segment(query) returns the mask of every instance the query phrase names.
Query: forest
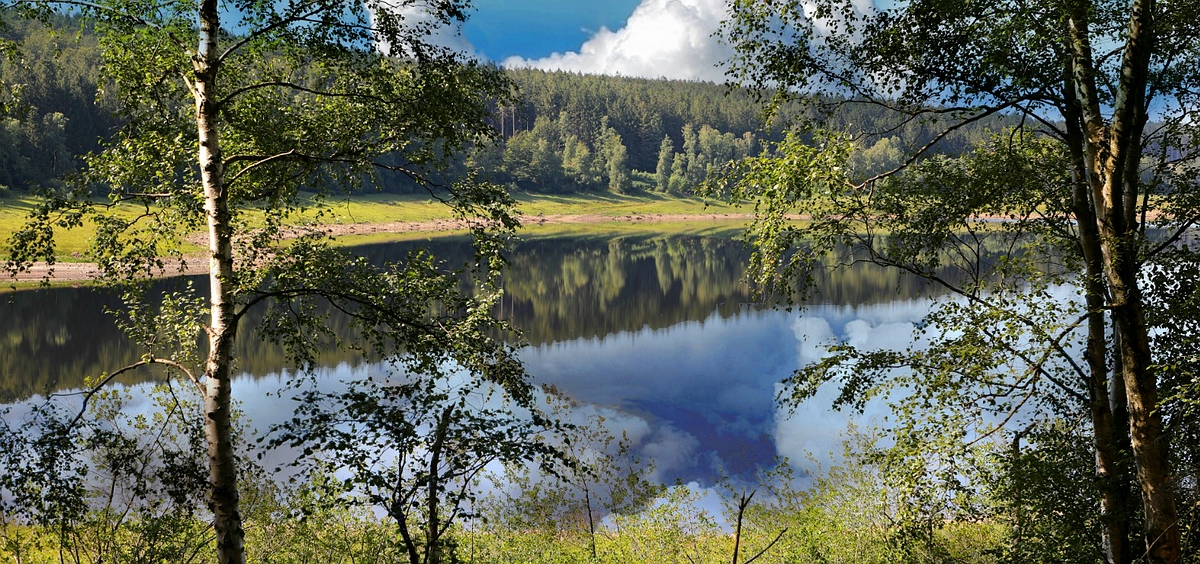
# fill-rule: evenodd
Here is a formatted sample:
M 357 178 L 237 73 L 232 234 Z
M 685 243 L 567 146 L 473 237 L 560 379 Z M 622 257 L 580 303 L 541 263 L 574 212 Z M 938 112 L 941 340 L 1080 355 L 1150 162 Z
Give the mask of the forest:
M 750 91 L 713 83 L 633 78 L 520 69 L 505 71 L 517 92 L 513 104 L 491 103 L 491 121 L 499 135 L 497 142 L 472 148 L 465 160 L 447 174 L 451 179 L 471 167 L 488 179 L 514 190 L 537 193 L 630 192 L 638 191 L 688 195 L 710 172 L 731 161 L 760 153 L 765 145 L 782 139 L 782 127 L 799 108 L 786 108 L 765 124 L 761 101 Z M 6 85 L 10 108 L 0 129 L 0 193 L 27 193 L 39 187 L 61 187 L 66 176 L 81 171 L 87 154 L 99 151 L 123 124 L 121 101 L 103 83 L 97 38 L 83 23 L 64 18 L 52 28 L 31 20 L 13 20 L 3 37 L 21 44 L 20 52 L 0 61 L 0 83 Z M 895 167 L 911 149 L 929 142 L 937 132 L 936 126 L 916 121 L 891 124 L 898 116 L 871 106 L 843 105 L 821 118 L 829 128 L 857 132 L 859 149 L 854 158 L 855 169 L 868 176 Z M 1015 118 L 1000 116 L 955 132 L 938 142 L 936 151 L 956 155 L 988 137 L 989 133 L 1015 123 Z M 372 179 L 376 188 L 385 193 L 425 192 L 406 175 L 384 171 Z

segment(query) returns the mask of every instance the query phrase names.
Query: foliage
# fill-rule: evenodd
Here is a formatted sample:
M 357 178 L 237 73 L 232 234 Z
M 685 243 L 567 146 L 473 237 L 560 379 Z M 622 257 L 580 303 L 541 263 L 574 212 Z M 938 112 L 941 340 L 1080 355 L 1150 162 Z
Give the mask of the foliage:
M 943 521 L 921 551 L 907 553 L 897 539 L 902 532 L 894 520 L 904 503 L 883 481 L 879 466 L 871 461 L 872 439 L 852 431 L 840 464 L 812 473 L 808 487 L 794 476 L 787 462 L 759 477 L 760 493 L 748 507 L 741 540 L 744 558 L 771 546 L 753 562 L 996 562 L 992 554 L 1008 537 L 1003 514 L 996 520 L 969 519 Z M 729 562 L 735 538 L 715 517 L 700 507 L 701 491 L 684 485 L 643 490 L 640 499 L 597 521 L 594 553 L 585 527 L 562 512 L 578 510 L 577 484 L 566 484 L 548 473 L 505 485 L 511 490 L 475 501 L 474 511 L 498 520 L 460 522 L 448 530 L 446 544 L 458 561 L 480 563 L 502 562 L 557 563 L 584 562 Z M 246 504 L 247 556 L 253 561 L 286 564 L 309 562 L 409 562 L 402 531 L 396 521 L 371 509 L 353 483 L 334 467 L 314 463 L 293 486 L 283 486 L 261 473 L 246 477 L 241 487 Z M 79 553 L 104 549 L 106 562 L 201 561 L 211 557 L 212 538 L 201 514 L 163 524 L 179 535 L 194 530 L 203 534 L 192 539 L 195 554 L 181 556 L 143 551 L 141 560 L 126 549 L 140 546 L 161 549 L 173 547 L 174 537 L 148 536 L 144 514 L 130 514 L 98 531 L 90 520 L 64 529 L 15 524 L 5 530 L 8 539 L 24 539 L 23 552 L 14 551 L 12 542 L 0 548 L 0 556 L 20 556 L 22 562 L 58 562 L 53 543 L 64 530 L 82 533 L 72 538 Z M 617 449 L 591 461 L 595 491 L 620 489 L 640 476 Z M 150 446 L 163 431 L 154 425 L 126 429 L 138 448 Z M 608 431 L 591 429 L 570 429 L 599 437 Z M 777 544 L 768 545 L 782 528 L 788 529 Z M 176 418 L 177 423 L 194 426 L 194 420 Z M 129 407 L 119 402 L 109 406 L 118 409 Z M 156 480 L 154 471 L 141 475 Z M 203 473 L 200 459 L 193 467 Z
M 757 239 L 752 269 L 762 287 L 779 289 L 782 281 L 807 280 L 826 267 L 835 245 L 844 244 L 857 250 L 833 254 L 843 266 L 864 259 L 913 273 L 950 290 L 951 298 L 936 305 L 914 332 L 914 345 L 903 351 L 863 349 L 834 342 L 826 358 L 795 373 L 788 403 L 795 406 L 832 380 L 841 388 L 835 406 L 860 409 L 875 398 L 891 401 L 896 441 L 888 455 L 898 467 L 908 463 L 910 470 L 890 477 L 894 487 L 920 495 L 907 519 L 941 518 L 938 501 L 993 483 L 1003 491 L 1001 505 L 1035 500 L 1041 505 L 1015 526 L 1014 562 L 1032 553 L 1044 559 L 1055 553 L 1094 562 L 1094 544 L 1064 548 L 1089 534 L 1098 535 L 1095 517 L 1084 516 L 1097 500 L 1092 480 L 1079 479 L 1091 471 L 1088 457 L 1062 450 L 1090 442 L 1089 429 L 1063 428 L 1061 417 L 1074 418 L 1086 404 L 1086 376 L 1062 342 L 1076 333 L 1086 304 L 1059 285 L 1074 280 L 1080 260 L 1070 243 L 1074 231 L 1062 221 L 1072 209 L 1066 179 L 1053 173 L 1067 168 L 1051 141 L 1016 133 L 998 137 L 969 155 L 955 159 L 935 157 L 912 166 L 903 176 L 860 186 L 843 177 L 850 154 L 836 137 L 816 148 L 789 138 L 775 157 L 744 161 L 737 172 L 743 196 L 755 193 L 761 217 L 748 233 Z M 980 456 L 981 441 L 1015 421 L 1040 438 L 1018 450 L 1006 475 L 976 475 L 977 482 L 963 482 L 970 473 L 954 463 Z M 801 227 L 781 220 L 783 213 L 811 213 L 814 222 Z M 1014 498 L 1014 488 L 1044 488 L 1057 494 Z M 1068 522 L 1085 528 L 1050 533 Z M 1077 517 L 1064 521 L 1055 516 L 1068 511 Z M 1007 219 L 1000 224 L 988 223 L 993 216 Z M 976 508 L 982 515 L 998 509 Z
M 814 469 L 802 479 L 794 475 L 796 465 L 785 460 L 758 479 L 763 495 L 747 507 L 743 534 L 748 547 L 763 548 L 784 528 L 787 532 L 757 561 L 764 562 L 808 561 L 833 563 L 869 562 L 995 562 L 992 553 L 1009 538 L 1003 524 L 992 518 L 978 513 L 943 514 L 937 519 L 927 522 L 922 530 L 915 530 L 902 514 L 911 510 L 912 501 L 887 478 L 890 462 L 878 446 L 879 438 L 852 425 L 848 430 L 834 464 L 825 466 L 811 458 L 806 465 Z
M 6 413 L 3 434 L 5 477 L 0 485 L 6 501 L 0 511 L 9 531 L 15 532 L 5 549 L 19 561 L 37 561 L 38 555 L 68 562 L 198 562 L 212 557 L 212 528 L 202 521 L 207 475 L 203 454 L 204 436 L 193 414 L 200 408 L 167 384 L 155 386 L 140 413 L 130 390 L 112 389 L 82 396 L 87 415 L 51 405 L 32 404 L 24 417 Z M 35 542 L 21 542 L 22 532 Z
M 609 429 L 604 416 L 568 399 L 552 387 L 544 387 L 547 416 L 566 425 L 550 439 L 562 456 L 558 464 L 532 467 L 528 464 L 505 464 L 502 474 L 486 477 L 494 489 L 474 504 L 483 523 L 472 528 L 499 539 L 511 538 L 515 544 L 522 545 L 539 534 L 548 540 L 562 537 L 586 539 L 591 557 L 598 559 L 600 538 L 604 534 L 602 521 L 643 511 L 664 489 L 645 478 L 653 471 L 652 463 L 644 463 L 632 454 L 628 437 L 623 433 L 619 438 Z
M 119 122 L 116 114 L 119 109 L 116 99 L 102 95 L 104 83 L 100 76 L 100 57 L 95 34 L 81 27 L 82 23 L 64 18 L 55 20 L 59 34 L 39 23 L 17 18 L 10 12 L 6 14 L 3 41 L 11 47 L 0 60 L 0 83 L 13 99 L 5 103 L 9 107 L 0 121 L 0 185 L 24 192 L 37 187 L 61 187 L 66 176 L 78 170 L 78 157 L 98 148 L 100 140 L 112 136 Z
M 760 286 L 790 292 L 794 281 L 805 292 L 818 272 L 866 260 L 917 275 L 946 290 L 913 332 L 913 343 L 901 351 L 836 342 L 828 344 L 826 358 L 800 369 L 786 381 L 785 403 L 795 408 L 829 382 L 839 388 L 833 407 L 861 410 L 870 402 L 887 402 L 891 409 L 889 432 L 895 443 L 880 453 L 884 479 L 905 501 L 894 517 L 899 527 L 913 534 L 903 541 L 925 543 L 940 522 L 1001 517 L 1014 520 L 1008 557 L 1017 562 L 1030 555 L 1053 560 L 1052 553 L 1091 562 L 1101 557 L 1086 535 L 1100 536 L 1095 511 L 1098 481 L 1081 478 L 1095 471 L 1086 452 L 1092 429 L 1063 423 L 1076 420 L 1088 405 L 1088 376 L 1066 341 L 1078 338 L 1088 305 L 1068 285 L 1077 282 L 1081 258 L 1070 244 L 1074 229 L 1064 221 L 1072 206 L 1061 156 L 1049 140 L 1012 131 L 960 158 L 934 157 L 913 165 L 902 177 L 860 185 L 846 178 L 847 143 L 833 136 L 822 146 L 811 146 L 789 137 L 773 157 L 744 161 L 736 171 L 735 197 L 756 194 L 759 217 L 747 234 L 756 238 L 751 269 Z M 1016 427 L 1018 449 L 989 464 L 994 440 Z M 788 213 L 811 214 L 812 222 L 797 226 L 783 218 Z M 1042 489 L 1042 495 L 1017 492 Z
M 715 134 L 723 145 L 733 144 L 741 154 L 757 154 L 759 139 L 778 140 L 782 132 L 777 123 L 765 125 L 751 93 L 711 84 L 514 70 L 505 72 L 522 94 L 517 102 L 501 97 L 493 100 L 490 121 L 506 141 L 501 145 L 479 145 L 470 161 L 496 181 L 543 193 L 581 192 L 631 188 L 619 177 L 637 172 L 660 174 L 662 139 L 683 149 L 689 135 Z M 13 18 L 8 37 L 23 46 L 18 55 L 0 66 L 0 83 L 19 92 L 24 103 L 6 117 L 3 132 L 11 141 L 0 155 L 0 183 L 24 193 L 38 187 L 61 187 L 65 174 L 80 171 L 83 157 L 114 136 L 125 120 L 122 103 L 100 72 L 100 50 L 95 29 L 78 19 L 55 19 L 59 34 L 33 22 Z M 826 118 L 830 126 L 844 126 L 861 133 L 864 147 L 855 163 L 871 173 L 890 166 L 907 145 L 929 141 L 930 129 L 919 124 L 904 124 L 883 135 L 874 133 L 887 114 L 849 106 Z M 728 160 L 726 150 L 702 144 L 693 148 L 699 159 L 685 151 L 674 193 L 690 193 L 710 163 L 718 166 Z M 424 194 L 425 189 L 402 171 L 378 171 L 374 184 L 386 192 Z M 983 136 L 983 129 L 972 127 L 939 143 L 939 150 L 958 153 Z M 457 161 L 442 174 L 444 183 L 467 172 Z M 407 157 L 392 153 L 380 159 L 392 166 L 403 166 Z M 620 153 L 614 140 L 619 140 L 626 159 L 612 160 Z M 668 192 L 667 184 L 656 181 L 654 191 Z M 52 159 L 39 158 L 44 154 L 60 155 Z M 307 66 L 294 71 L 307 74 Z
M 501 389 L 475 378 L 455 365 L 442 365 L 409 366 L 383 376 L 372 376 L 340 383 L 344 390 L 322 391 L 314 379 L 297 396 L 298 405 L 294 419 L 274 429 L 270 444 L 275 447 L 286 446 L 299 452 L 293 464 L 329 468 L 346 476 L 342 491 L 326 492 L 326 497 L 340 495 L 347 502 L 359 497 L 394 520 L 402 542 L 398 547 L 411 563 L 452 561 L 454 546 L 448 530 L 461 518 L 471 519 L 477 479 L 492 462 L 508 464 L 531 463 L 548 468 L 563 456 L 547 436 L 558 433 L 557 424 L 535 412 L 526 417 L 518 408 L 529 403 L 529 387 L 520 379 Z M 488 375 L 503 382 L 499 374 Z
M 806 246 L 829 250 L 829 241 L 844 241 L 865 259 L 912 272 L 961 295 L 965 303 L 935 312 L 935 330 L 964 332 L 934 342 L 935 355 L 851 352 L 838 360 L 865 363 L 874 377 L 905 366 L 925 384 L 958 390 L 959 373 L 981 384 L 968 405 L 937 401 L 940 392 L 922 391 L 936 420 L 956 411 L 972 418 L 998 404 L 1000 424 L 1044 426 L 1083 417 L 1091 423 L 1076 439 L 1091 443 L 1095 456 L 1095 485 L 1101 526 L 1098 557 L 1108 561 L 1180 562 L 1187 551 L 1178 502 L 1192 494 L 1175 492 L 1195 471 L 1171 466 L 1192 457 L 1179 454 L 1186 443 L 1163 416 L 1173 410 L 1160 400 L 1175 393 L 1174 381 L 1159 376 L 1158 366 L 1185 363 L 1159 336 L 1174 312 L 1156 312 L 1153 291 L 1148 278 L 1155 267 L 1171 270 L 1185 252 L 1177 243 L 1197 220 L 1195 158 L 1196 65 L 1200 52 L 1196 5 L 1184 2 L 961 2 L 917 1 L 876 8 L 840 0 L 811 3 L 736 1 L 722 34 L 736 52 L 731 62 L 735 79 L 770 98 L 769 112 L 795 102 L 810 111 L 796 114 L 801 125 L 815 125 L 810 115 L 831 115 L 847 105 L 889 110 L 894 124 L 919 123 L 935 132 L 930 142 L 903 149 L 895 168 L 867 177 L 846 167 L 844 143 L 834 140 L 833 150 L 787 148 L 775 162 L 798 158 L 802 172 L 824 169 L 809 189 L 783 166 L 749 165 L 747 196 L 761 198 L 763 253 L 775 260 L 794 250 L 795 234 L 777 226 L 775 215 L 822 200 L 838 208 L 818 210 Z M 991 141 L 974 154 L 950 162 L 933 155 L 939 143 L 972 124 L 1003 115 L 1021 121 L 1008 142 Z M 983 263 L 977 236 L 988 214 L 1027 232 L 1027 238 Z M 1028 308 L 1002 287 L 1014 268 L 1038 252 L 1063 266 L 1018 269 L 1015 278 L 1030 285 L 1034 299 Z M 873 388 L 878 379 L 849 377 L 829 360 L 806 374 L 842 379 L 844 396 Z M 931 266 L 966 262 L 964 281 L 936 277 Z M 1070 285 L 1081 299 L 1047 300 L 1044 290 L 1056 282 Z M 993 431 L 969 428 L 957 442 L 970 446 Z M 787 275 L 804 275 L 805 259 L 791 259 Z M 1048 319 L 1039 314 L 1065 302 L 1070 304 Z M 790 190 L 769 191 L 775 181 L 790 185 Z M 1140 516 L 1128 493 L 1141 496 Z M 925 203 L 903 196 L 920 193 Z M 773 267 L 755 274 L 771 278 Z
M 248 516 L 247 556 L 249 561 L 285 564 L 309 562 L 401 562 L 407 560 L 402 543 L 395 530 L 395 524 L 377 518 L 368 503 L 347 503 L 351 498 L 345 484 L 325 469 L 318 468 L 305 476 L 299 486 L 290 489 L 279 487 L 272 480 L 259 491 L 264 499 Z
M 87 258 L 97 263 L 105 283 L 124 290 L 124 329 L 147 350 L 142 359 L 95 382 L 98 391 L 116 374 L 160 364 L 193 383 L 203 398 L 204 443 L 209 465 L 207 492 L 219 562 L 244 562 L 244 541 L 238 483 L 247 470 L 233 450 L 238 440 L 231 418 L 234 344 L 247 311 L 265 310 L 257 329 L 259 337 L 281 345 L 298 371 L 312 370 L 319 350 L 332 345 L 403 365 L 411 375 L 436 379 L 446 375 L 437 367 L 453 362 L 473 380 L 506 387 L 520 403 L 523 373 L 511 351 L 492 336 L 490 279 L 501 265 L 500 248 L 516 224 L 507 192 L 467 174 L 448 175 L 463 148 L 487 143 L 493 136 L 485 100 L 507 100 L 511 84 L 498 71 L 428 43 L 431 31 L 465 18 L 465 1 L 400 6 L 336 1 L 286 5 L 252 2 L 226 7 L 213 0 L 148 3 L 17 0 L 7 5 L 52 26 L 68 13 L 94 26 L 106 80 L 121 103 L 126 121 L 100 152 L 92 154 L 69 191 L 53 191 L 9 242 L 8 270 L 19 273 L 38 261 L 54 264 L 56 232 L 91 222 L 97 227 Z M 459 291 L 460 277 L 421 252 L 382 267 L 331 245 L 320 227 L 324 198 L 377 184 L 390 173 L 407 176 L 449 207 L 455 217 L 473 221 L 477 253 L 472 271 L 481 289 L 474 298 Z M 191 295 L 148 309 L 142 288 L 148 278 L 186 265 L 186 238 L 203 227 L 209 271 L 207 301 Z M 332 309 L 348 314 L 351 334 L 338 336 L 325 321 Z M 314 219 L 295 233 L 287 220 L 307 213 Z M 207 336 L 207 354 L 198 354 L 188 344 Z M 156 335 L 167 331 L 172 347 L 161 348 Z M 95 188 L 108 192 L 105 201 L 91 198 Z M 135 217 L 123 212 L 131 203 L 139 210 Z M 431 380 L 416 387 L 431 390 L 439 385 Z M 432 500 L 439 484 L 429 481 Z
M 1080 431 L 1061 422 L 1033 429 L 1024 437 L 1015 438 L 1012 445 L 996 445 L 994 474 L 987 482 L 993 490 L 989 493 L 995 504 L 995 517 L 1009 527 L 1009 533 L 997 555 L 1002 562 L 1026 562 L 1032 559 L 1048 562 L 1095 562 L 1097 557 L 1094 539 L 1100 538 L 1101 524 L 1094 508 L 1099 504 L 1096 488 L 1080 488 L 1078 484 L 1086 484 L 1094 480 L 1092 454 L 1086 443 L 1079 440 Z

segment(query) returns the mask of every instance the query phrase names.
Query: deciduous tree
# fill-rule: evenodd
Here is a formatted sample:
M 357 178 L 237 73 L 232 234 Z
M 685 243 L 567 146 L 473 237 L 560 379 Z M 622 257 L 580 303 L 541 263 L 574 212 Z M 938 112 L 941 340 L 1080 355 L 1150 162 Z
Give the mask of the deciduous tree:
M 769 158 L 750 160 L 734 173 L 737 197 L 755 197 L 761 215 L 751 232 L 757 241 L 756 277 L 771 282 L 779 273 L 802 282 L 818 264 L 812 258 L 842 248 L 847 260 L 868 260 L 921 275 L 960 297 L 955 313 L 935 318 L 979 341 L 967 356 L 962 338 L 946 337 L 938 355 L 871 356 L 875 368 L 904 363 L 935 387 L 955 373 L 978 389 L 997 373 L 1020 376 L 989 397 L 1022 397 L 1024 386 L 1051 386 L 1088 417 L 1096 460 L 1104 560 L 1125 563 L 1144 555 L 1150 562 L 1182 562 L 1179 481 L 1172 472 L 1172 436 L 1164 422 L 1164 397 L 1174 389 L 1164 367 L 1191 362 L 1158 348 L 1148 277 L 1154 266 L 1188 272 L 1177 244 L 1197 219 L 1194 119 L 1200 40 L 1195 3 L 1151 0 L 1035 2 L 908 1 L 880 10 L 841 0 L 811 2 L 738 0 L 722 35 L 737 51 L 732 63 L 735 82 L 759 88 L 777 106 L 792 99 L 808 106 L 800 121 L 817 128 L 833 108 L 868 104 L 893 111 L 895 129 L 916 122 L 935 134 L 932 142 L 910 145 L 900 166 L 865 179 L 847 174 L 845 137 L 791 137 Z M 958 165 L 929 158 L 956 130 L 999 114 L 1013 117 L 1025 125 Z M 1055 301 L 1037 297 L 1049 281 L 1032 270 L 1013 272 L 1014 258 L 1034 253 L 1071 259 L 1051 279 L 1075 285 L 1082 297 L 1071 307 L 1044 318 Z M 845 400 L 859 396 L 879 381 L 855 376 L 850 364 L 868 358 L 853 352 L 801 373 L 815 381 L 841 377 Z M 1144 524 L 1144 550 L 1130 545 L 1135 511 L 1123 493 L 1128 479 L 1126 453 L 1130 453 Z M 1027 299 L 997 287 L 1015 280 L 1033 286 Z M 816 221 L 804 228 L 784 222 L 787 213 L 810 213 Z M 949 279 L 935 270 L 945 264 L 965 268 L 966 278 Z M 1070 380 L 1057 384 L 1048 362 L 1061 364 Z M 985 236 L 988 215 L 1007 221 Z M 986 406 L 989 392 L 974 398 Z M 951 367 L 946 358 L 970 364 Z M 1025 347 L 1039 342 L 1039 354 Z M 875 135 L 897 130 L 884 126 Z
M 11 0 L 6 6 L 49 23 L 51 14 L 70 14 L 95 27 L 103 54 L 105 72 L 123 104 L 129 122 L 102 152 L 87 158 L 87 169 L 72 192 L 53 194 L 10 241 L 9 270 L 20 271 L 38 260 L 54 263 L 54 232 L 93 221 L 97 228 L 91 254 L 108 283 L 128 285 L 196 259 L 208 265 L 206 319 L 191 328 L 207 337 L 208 349 L 196 370 L 150 346 L 141 365 L 165 364 L 193 377 L 202 395 L 209 468 L 209 498 L 220 562 L 244 562 L 243 537 L 230 412 L 235 336 L 248 309 L 270 308 L 260 334 L 283 344 L 302 370 L 311 367 L 316 349 L 333 344 L 415 359 L 416 374 L 438 362 L 456 362 L 472 375 L 510 384 L 522 377 L 507 348 L 489 338 L 488 294 L 473 299 L 458 293 L 456 278 L 426 257 L 415 256 L 405 264 L 378 266 L 329 245 L 318 225 L 331 213 L 319 211 L 326 198 L 369 186 L 381 170 L 407 175 L 464 218 L 475 218 L 481 272 L 498 266 L 498 238 L 484 233 L 513 229 L 507 193 L 470 180 L 453 183 L 441 172 L 454 162 L 458 149 L 491 139 L 487 99 L 508 100 L 510 86 L 499 72 L 431 43 L 431 35 L 464 19 L 470 4 L 464 0 L 341 1 L 174 0 L 160 1 Z M 315 302 L 326 301 L 348 316 L 357 333 L 350 339 L 333 334 Z M 191 236 L 199 230 L 200 258 L 188 254 Z M 144 335 L 154 335 L 155 321 L 143 321 Z M 108 192 L 107 200 L 92 200 L 93 191 Z

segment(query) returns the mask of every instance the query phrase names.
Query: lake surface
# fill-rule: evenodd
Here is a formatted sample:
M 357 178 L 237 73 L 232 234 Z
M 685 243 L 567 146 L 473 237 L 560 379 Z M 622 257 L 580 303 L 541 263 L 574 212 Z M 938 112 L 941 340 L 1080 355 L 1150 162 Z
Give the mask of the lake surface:
M 920 284 L 865 265 L 819 279 L 819 292 L 802 308 L 790 312 L 758 304 L 741 278 L 749 255 L 730 229 L 702 234 L 636 234 L 534 238 L 516 247 L 504 283 L 506 293 L 499 312 L 523 330 L 529 345 L 521 354 L 535 383 L 551 384 L 580 402 L 577 410 L 603 414 L 614 432 L 626 432 L 638 454 L 655 462 L 656 477 L 668 483 L 677 479 L 709 484 L 722 473 L 744 476 L 784 455 L 795 461 L 836 450 L 849 417 L 829 411 L 820 397 L 793 414 L 782 410 L 774 403 L 780 381 L 801 365 L 820 358 L 822 344 L 834 339 L 879 345 L 907 343 L 913 325 L 927 310 Z M 121 336 L 104 308 L 119 305 L 119 299 L 106 291 L 87 288 L 62 288 L 0 294 L 0 394 L 7 403 L 50 391 L 81 387 L 84 378 L 128 364 L 142 354 Z M 243 328 L 238 346 L 240 372 L 233 391 L 256 428 L 290 417 L 292 403 L 273 395 L 289 373 L 281 352 Z M 322 359 L 321 378 L 337 379 L 372 368 L 353 355 L 332 353 Z M 471 260 L 469 242 L 461 237 L 421 242 L 451 266 Z M 358 250 L 375 260 L 399 260 L 414 246 L 413 242 L 364 246 Z M 136 386 L 143 374 L 121 382 Z

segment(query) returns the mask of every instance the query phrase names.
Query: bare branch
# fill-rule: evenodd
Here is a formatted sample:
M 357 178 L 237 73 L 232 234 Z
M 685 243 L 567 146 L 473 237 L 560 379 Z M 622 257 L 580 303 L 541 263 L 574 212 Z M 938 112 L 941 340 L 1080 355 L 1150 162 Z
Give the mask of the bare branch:
M 746 560 L 744 564 L 750 564 L 763 555 L 782 539 L 784 535 L 788 532 L 789 528 L 784 527 L 767 546 L 750 558 Z
M 232 156 L 224 160 L 223 166 L 227 166 L 232 163 L 244 161 L 255 161 L 238 171 L 227 180 L 226 184 L 230 185 L 234 183 L 244 174 L 258 167 L 273 163 L 279 161 L 297 161 L 312 160 L 313 157 L 299 153 L 295 148 L 272 156 L 250 155 L 238 155 Z
M 338 92 L 321 90 L 282 80 L 266 81 L 247 85 L 238 88 L 225 95 L 218 103 L 223 106 L 244 93 L 265 88 L 281 88 L 303 92 L 319 96 L 329 97 L 358 98 L 383 103 L 388 103 L 388 101 L 378 96 L 368 94 L 361 92 Z
M 201 384 L 191 371 L 179 363 L 166 359 L 159 359 L 152 356 L 148 356 L 142 360 L 119 369 L 107 375 L 98 383 L 90 389 L 85 391 L 55 394 L 51 394 L 50 397 L 60 397 L 83 396 L 83 401 L 78 414 L 72 420 L 68 427 L 74 427 L 86 413 L 89 401 L 101 390 L 118 376 L 145 366 L 156 364 L 164 365 L 179 370 L 189 378 L 202 393 Z

